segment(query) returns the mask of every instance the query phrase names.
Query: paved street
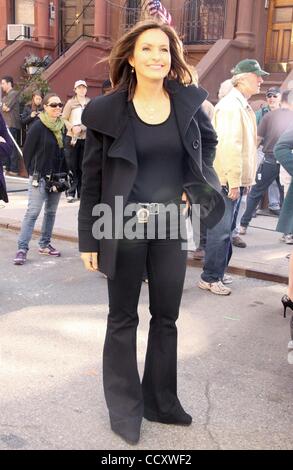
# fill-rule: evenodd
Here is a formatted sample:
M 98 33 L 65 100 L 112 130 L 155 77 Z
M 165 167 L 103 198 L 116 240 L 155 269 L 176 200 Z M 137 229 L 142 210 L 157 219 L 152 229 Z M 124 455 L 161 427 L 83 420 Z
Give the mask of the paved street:
M 32 240 L 27 266 L 14 266 L 11 261 L 15 253 L 17 234 L 6 229 L 0 229 L 1 256 L 0 261 L 1 282 L 0 295 L 0 350 L 1 354 L 0 381 L 1 416 L 0 421 L 0 449 L 131 449 L 110 431 L 104 399 L 101 376 L 101 357 L 106 323 L 107 303 L 106 280 L 99 274 L 88 273 L 83 269 L 74 242 L 54 241 L 55 245 L 63 251 L 60 259 L 41 258 L 37 252 L 37 240 Z M 193 416 L 193 425 L 189 428 L 166 426 L 144 421 L 139 449 L 293 449 L 293 414 L 292 399 L 293 367 L 287 364 L 287 343 L 289 339 L 289 318 L 283 320 L 280 299 L 287 288 L 283 285 L 235 276 L 232 297 L 221 298 L 199 290 L 194 286 L 200 271 L 196 268 L 188 268 L 179 322 L 178 377 L 179 395 L 184 406 Z M 140 373 L 143 369 L 149 317 L 147 285 L 143 285 L 139 313 L 138 356 Z

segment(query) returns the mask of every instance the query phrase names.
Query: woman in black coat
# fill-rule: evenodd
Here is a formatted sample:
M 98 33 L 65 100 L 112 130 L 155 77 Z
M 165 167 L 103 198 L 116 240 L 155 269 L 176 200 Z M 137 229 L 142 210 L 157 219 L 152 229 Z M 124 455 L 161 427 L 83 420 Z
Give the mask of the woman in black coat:
M 59 97 L 54 93 L 49 93 L 44 98 L 44 112 L 41 113 L 39 118 L 31 127 L 27 136 L 23 151 L 24 161 L 29 177 L 28 200 L 28 207 L 24 217 L 18 241 L 18 249 L 14 259 L 14 264 L 18 265 L 22 265 L 26 262 L 29 245 L 33 232 L 36 221 L 44 204 L 44 216 L 39 243 L 39 255 L 60 256 L 60 252 L 51 245 L 51 238 L 55 220 L 55 217 L 61 194 L 61 192 L 69 188 L 65 186 L 66 176 L 66 168 L 64 152 L 65 122 L 60 118 L 63 106 Z
M 82 121 L 88 129 L 85 149 L 79 222 L 79 240 L 81 256 L 87 269 L 94 271 L 99 269 L 108 276 L 109 312 L 103 359 L 103 371 L 104 389 L 112 430 L 128 442 L 138 443 L 142 418 L 167 424 L 190 425 L 192 418 L 182 407 L 177 394 L 177 331 L 176 326 L 186 270 L 186 251 L 181 247 L 185 234 L 177 230 L 178 218 L 184 228 L 185 223 L 180 206 L 181 199 L 193 204 L 202 204 L 202 212 L 206 225 L 211 227 L 221 219 L 224 207 L 222 197 L 214 187 L 219 184 L 212 166 L 217 142 L 217 138 L 209 120 L 200 108 L 207 95 L 205 91 L 193 85 L 185 86 L 186 75 L 192 83 L 188 67 L 182 56 L 180 40 L 172 27 L 152 21 L 137 24 L 118 41 L 110 54 L 110 74 L 113 91 L 92 101 L 84 111 Z M 138 322 L 137 308 L 145 263 L 148 272 L 151 318 L 144 374 L 141 384 L 137 368 L 136 345 L 136 333 Z M 165 234 L 158 229 L 171 202 L 175 216 L 166 217 Z
M 293 178 L 293 131 L 292 127 L 282 135 L 275 146 L 274 151 L 276 160 L 280 163 L 291 176 Z M 292 179 L 283 204 L 276 230 L 282 233 L 293 233 L 293 180 Z M 289 309 L 293 310 L 293 257 L 291 253 L 290 261 L 288 295 L 284 295 L 282 298 L 282 302 L 284 307 L 284 317 L 286 317 L 286 310 L 289 306 Z M 290 333 L 291 339 L 288 345 L 288 362 L 293 365 L 293 316 L 292 314 L 290 324 Z
M 37 91 L 34 91 L 32 97 L 32 101 L 24 107 L 23 111 L 20 117 L 21 118 L 21 122 L 24 127 L 26 132 L 28 131 L 31 126 L 38 118 L 43 109 L 42 102 L 42 96 L 41 92 Z
M 5 180 L 3 172 L 3 161 L 7 159 L 12 152 L 13 148 L 13 144 L 11 139 L 8 133 L 7 128 L 5 122 L 1 113 L 0 114 L 0 199 L 7 203 L 8 201 L 8 196 L 7 194 Z

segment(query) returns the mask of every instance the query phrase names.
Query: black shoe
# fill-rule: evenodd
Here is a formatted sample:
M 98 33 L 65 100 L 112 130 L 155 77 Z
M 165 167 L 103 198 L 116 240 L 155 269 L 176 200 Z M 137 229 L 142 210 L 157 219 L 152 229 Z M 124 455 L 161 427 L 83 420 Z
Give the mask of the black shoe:
M 156 415 L 156 414 L 145 409 L 144 412 L 144 418 L 145 418 L 150 421 L 173 425 L 190 426 L 192 423 L 192 416 L 185 412 L 181 406 L 180 404 L 172 413 L 163 415 Z
M 291 299 L 286 295 L 284 295 L 281 300 L 283 304 L 284 308 L 284 318 L 286 318 L 286 311 L 287 307 L 291 308 L 292 311 L 293 309 L 293 303 Z
M 120 436 L 124 441 L 131 445 L 136 445 L 139 441 L 140 437 L 141 419 L 125 420 L 115 421 L 110 417 L 111 428 L 113 432 Z
M 204 260 L 205 256 L 205 250 L 203 248 L 199 247 L 193 252 L 193 259 L 196 260 Z
M 247 246 L 247 244 L 241 239 L 242 238 L 238 236 L 234 236 L 233 238 L 232 236 L 232 242 L 233 246 L 235 246 L 241 248 L 246 248 Z

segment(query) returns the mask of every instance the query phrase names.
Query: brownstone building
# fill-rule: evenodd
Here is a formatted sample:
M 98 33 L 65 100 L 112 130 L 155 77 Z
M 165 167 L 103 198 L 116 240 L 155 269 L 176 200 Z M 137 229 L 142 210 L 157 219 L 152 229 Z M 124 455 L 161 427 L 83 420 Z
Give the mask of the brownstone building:
M 48 79 L 52 88 L 65 98 L 72 92 L 72 83 L 79 78 L 87 79 L 90 97 L 98 93 L 102 83 L 107 76 L 107 65 L 98 61 L 107 55 L 114 40 L 135 22 L 147 15 L 147 5 L 149 0 L 1 0 L 0 33 L 0 73 L 12 75 L 17 81 L 25 56 L 30 52 L 40 56 L 50 54 L 55 61 L 44 71 L 44 77 Z M 172 13 L 173 25 L 179 33 L 184 43 L 188 62 L 197 65 L 202 85 L 208 89 L 212 100 L 216 100 L 216 93 L 221 81 L 229 77 L 231 68 L 243 58 L 255 58 L 272 73 L 266 85 L 281 83 L 285 86 L 291 81 L 291 67 L 293 60 L 293 0 L 163 0 L 163 5 Z

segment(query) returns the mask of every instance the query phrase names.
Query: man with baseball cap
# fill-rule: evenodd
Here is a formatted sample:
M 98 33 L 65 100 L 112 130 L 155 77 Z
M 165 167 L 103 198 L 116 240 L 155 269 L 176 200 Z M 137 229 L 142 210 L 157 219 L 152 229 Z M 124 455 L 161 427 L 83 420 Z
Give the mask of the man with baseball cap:
M 262 198 L 268 188 L 275 179 L 279 177 L 280 167 L 274 156 L 274 148 L 281 135 L 292 125 L 293 119 L 293 94 L 291 90 L 287 90 L 282 93 L 281 104 L 281 108 L 269 113 L 263 118 L 258 127 L 258 133 L 259 141 L 263 143 L 264 161 L 258 169 L 256 183 L 252 188 L 247 199 L 247 206 L 244 214 L 241 220 L 241 233 L 245 234 L 252 217 L 253 212 L 259 202 Z M 293 243 L 292 236 L 288 240 L 289 245 Z
M 259 125 L 264 116 L 271 111 L 274 111 L 281 108 L 281 91 L 279 87 L 273 86 L 268 89 L 266 93 L 266 99 L 267 103 L 261 106 L 261 108 L 256 111 L 256 115 L 257 125 Z M 281 193 L 279 180 L 277 179 L 272 183 L 268 189 L 269 208 L 272 212 L 277 214 L 280 209 L 280 195 Z M 258 167 L 263 161 L 264 157 L 262 145 L 258 149 Z
M 224 216 L 216 226 L 207 232 L 207 239 L 205 261 L 198 287 L 218 295 L 229 295 L 232 291 L 226 284 L 231 283 L 232 279 L 224 274 L 232 254 L 232 234 L 234 221 L 236 217 L 240 199 L 244 191 L 254 183 L 256 170 L 257 152 L 257 129 L 255 115 L 247 100 L 253 95 L 259 93 L 263 78 L 269 74 L 262 70 L 258 62 L 252 59 L 245 59 L 237 64 L 232 71 L 232 90 L 216 105 L 213 123 L 218 136 L 218 143 L 214 165 L 222 187 L 222 193 L 226 208 Z
M 86 97 L 87 89 L 87 83 L 83 80 L 77 80 L 74 84 L 74 88 L 75 96 L 68 100 L 64 108 L 62 116 L 65 122 L 67 128 L 67 132 L 65 144 L 65 155 L 68 168 L 73 173 L 73 181 L 70 189 L 67 193 L 67 202 L 73 202 L 76 193 L 79 199 L 81 189 L 82 171 L 82 163 L 86 133 L 86 127 L 81 122 L 81 116 L 84 109 L 90 100 L 90 99 Z
M 266 99 L 267 103 L 266 105 L 262 105 L 261 108 L 256 111 L 256 114 L 257 124 L 258 126 L 260 122 L 267 112 L 273 111 L 280 108 L 281 104 L 281 91 L 279 87 L 275 86 L 276 87 L 271 87 L 267 90 L 266 95 Z

